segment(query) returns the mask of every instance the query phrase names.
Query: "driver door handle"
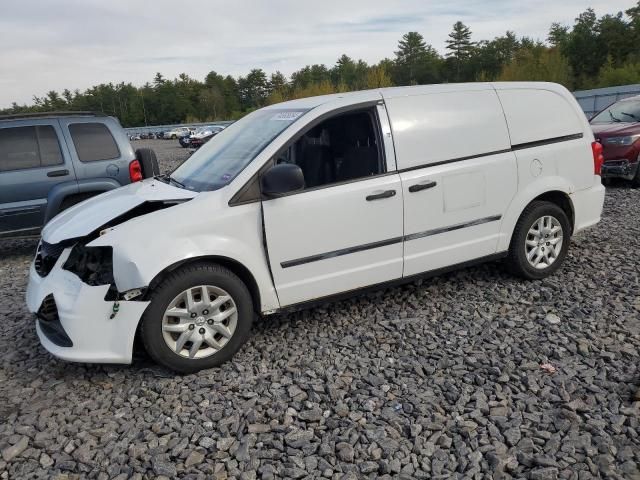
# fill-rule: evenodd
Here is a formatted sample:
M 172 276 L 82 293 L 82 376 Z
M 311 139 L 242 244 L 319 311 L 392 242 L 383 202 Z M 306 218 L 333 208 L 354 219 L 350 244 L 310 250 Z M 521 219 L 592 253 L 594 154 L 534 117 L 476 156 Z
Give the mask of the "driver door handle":
M 411 185 L 408 189 L 410 193 L 413 193 L 432 188 L 436 186 L 437 182 L 430 180 L 429 180 L 413 185 Z
M 368 195 L 366 198 L 367 201 L 371 201 L 381 199 L 388 198 L 392 197 L 396 195 L 396 191 L 394 190 L 386 190 L 386 191 L 379 193 Z
M 69 170 L 63 169 L 65 170 L 61 170 L 49 171 L 47 174 L 48 177 L 54 177 L 65 176 L 69 174 Z

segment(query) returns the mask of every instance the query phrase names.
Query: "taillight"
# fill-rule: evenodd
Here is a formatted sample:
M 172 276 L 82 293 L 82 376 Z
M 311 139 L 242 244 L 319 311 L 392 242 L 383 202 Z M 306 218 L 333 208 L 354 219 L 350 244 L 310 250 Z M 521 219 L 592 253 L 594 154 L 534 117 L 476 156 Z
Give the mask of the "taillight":
M 143 179 L 142 170 L 140 162 L 136 159 L 132 161 L 131 161 L 129 165 L 129 173 L 131 182 L 137 182 L 142 180 Z
M 603 147 L 601 143 L 595 141 L 591 143 L 592 148 L 594 165 L 594 175 L 600 175 L 602 166 L 604 162 Z

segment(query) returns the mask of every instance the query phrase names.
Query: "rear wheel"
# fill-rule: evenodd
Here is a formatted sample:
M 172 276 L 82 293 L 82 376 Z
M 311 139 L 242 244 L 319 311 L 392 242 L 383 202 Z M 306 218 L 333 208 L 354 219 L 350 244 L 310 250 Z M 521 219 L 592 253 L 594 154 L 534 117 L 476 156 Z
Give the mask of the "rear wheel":
M 230 359 L 248 338 L 254 314 L 252 298 L 245 284 L 232 272 L 216 264 L 197 264 L 176 270 L 153 291 L 150 304 L 142 317 L 141 336 L 146 350 L 155 361 L 173 370 L 187 373 L 217 366 Z
M 541 279 L 550 275 L 560 268 L 566 257 L 570 241 L 571 226 L 566 214 L 558 205 L 543 201 L 534 201 L 525 209 L 517 223 L 512 238 L 507 261 L 509 269 L 515 274 L 527 279 Z

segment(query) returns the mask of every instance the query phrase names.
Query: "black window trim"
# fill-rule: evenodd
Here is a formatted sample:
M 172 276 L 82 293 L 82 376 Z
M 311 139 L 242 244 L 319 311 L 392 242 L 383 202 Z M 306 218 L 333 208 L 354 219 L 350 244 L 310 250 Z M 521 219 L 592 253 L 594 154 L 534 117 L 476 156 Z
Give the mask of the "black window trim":
M 275 159 L 305 134 L 324 121 L 328 119 L 342 115 L 361 112 L 365 112 L 369 114 L 373 123 L 379 157 L 383 171 L 376 175 L 366 176 L 328 184 L 288 193 L 277 198 L 282 198 L 319 190 L 391 175 L 399 173 L 394 170 L 390 170 L 387 161 L 381 122 L 377 106 L 385 104 L 382 100 L 377 99 L 337 108 L 321 115 L 306 125 L 288 140 L 286 144 L 282 147 L 260 167 L 258 171 L 235 193 L 227 205 L 236 206 L 271 200 L 260 193 L 258 197 L 242 198 L 251 189 L 254 182 L 258 182 L 258 189 L 260 189 L 259 180 L 261 175 L 270 167 L 274 165 Z
M 72 144 L 77 158 L 81 163 L 86 164 L 90 164 L 109 161 L 113 162 L 115 160 L 122 158 L 122 153 L 120 147 L 116 138 L 111 130 L 107 124 L 103 122 L 96 121 L 92 118 L 95 121 L 79 122 L 71 122 L 67 123 L 66 128 L 68 129 Z M 107 131 L 111 137 L 116 147 L 118 154 L 117 156 L 108 159 L 92 160 L 84 160 L 80 159 L 75 141 L 71 128 L 74 125 L 85 125 L 87 124 L 95 124 L 102 125 Z
M 40 161 L 40 165 L 35 167 L 22 168 L 6 170 L 0 170 L 0 175 L 7 173 L 31 171 L 54 168 L 60 168 L 61 165 L 66 165 L 67 161 L 64 150 L 60 142 L 60 133 L 53 124 L 49 123 L 37 123 L 39 124 L 9 126 L 0 128 L 0 130 L 6 130 L 16 128 L 34 128 L 38 150 L 38 157 Z M 36 127 L 49 127 L 53 128 L 56 138 L 62 161 L 61 163 L 45 166 L 41 164 L 42 162 L 41 150 L 39 136 L 38 132 Z

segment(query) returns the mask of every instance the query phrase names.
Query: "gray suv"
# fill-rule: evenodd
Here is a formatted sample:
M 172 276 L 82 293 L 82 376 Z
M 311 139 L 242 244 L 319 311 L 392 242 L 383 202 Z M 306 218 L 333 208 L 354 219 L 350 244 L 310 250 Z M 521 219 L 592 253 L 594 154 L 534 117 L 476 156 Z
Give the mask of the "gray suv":
M 142 149 L 134 151 L 117 118 L 90 112 L 58 112 L 0 116 L 0 238 L 33 235 L 38 234 L 43 225 L 61 211 L 92 196 L 159 173 L 157 161 L 152 150 Z

